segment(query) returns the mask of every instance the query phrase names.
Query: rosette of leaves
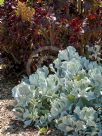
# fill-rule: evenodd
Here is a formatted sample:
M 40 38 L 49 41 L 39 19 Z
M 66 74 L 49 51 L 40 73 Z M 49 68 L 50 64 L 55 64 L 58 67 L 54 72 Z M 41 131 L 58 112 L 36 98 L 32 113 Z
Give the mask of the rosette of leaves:
M 15 112 L 18 118 L 24 122 L 25 126 L 32 125 L 38 128 L 46 128 L 54 126 L 61 131 L 66 135 L 75 136 L 85 136 L 83 135 L 92 136 L 97 136 L 95 135 L 102 136 L 102 65 L 98 65 L 96 61 L 92 62 L 88 60 L 84 57 L 79 56 L 74 47 L 69 46 L 68 48 L 59 52 L 58 57 L 53 63 L 49 65 L 49 67 L 44 66 L 40 68 L 33 74 L 29 76 L 29 78 L 22 80 L 20 84 L 13 88 L 12 92 L 13 96 L 17 102 L 17 104 L 15 107 Z

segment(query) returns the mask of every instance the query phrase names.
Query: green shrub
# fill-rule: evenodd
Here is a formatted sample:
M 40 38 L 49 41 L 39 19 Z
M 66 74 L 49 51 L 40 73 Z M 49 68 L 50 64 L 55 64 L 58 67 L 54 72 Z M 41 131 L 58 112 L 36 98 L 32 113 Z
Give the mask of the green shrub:
M 92 62 L 88 60 L 84 57 L 79 56 L 74 47 L 69 46 L 68 48 L 59 52 L 58 57 L 53 63 L 49 65 L 49 67 L 44 66 L 40 68 L 33 74 L 29 76 L 29 78 L 24 79 L 20 84 L 13 88 L 12 92 L 13 96 L 17 102 L 17 104 L 14 110 L 17 115 L 18 119 L 24 122 L 25 126 L 33 125 L 38 128 L 49 127 L 53 126 L 62 131 L 69 136 L 85 136 L 83 135 L 92 136 L 97 136 L 95 135 L 102 136 L 102 65 L 98 65 L 96 61 Z

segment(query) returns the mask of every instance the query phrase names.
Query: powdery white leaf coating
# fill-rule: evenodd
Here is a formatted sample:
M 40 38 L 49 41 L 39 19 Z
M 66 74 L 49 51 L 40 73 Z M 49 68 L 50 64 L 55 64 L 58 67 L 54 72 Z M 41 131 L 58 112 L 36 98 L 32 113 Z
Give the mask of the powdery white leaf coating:
M 41 128 L 42 127 L 46 127 L 49 125 L 54 124 L 56 128 L 62 131 L 67 135 L 75 135 L 79 136 L 86 135 L 87 133 L 91 136 L 92 132 L 99 136 L 102 134 L 101 129 L 102 131 L 102 121 L 101 117 L 102 113 L 102 65 L 96 62 L 92 62 L 85 58 L 86 57 L 79 56 L 74 47 L 69 46 L 66 50 L 59 51 L 58 57 L 48 68 L 44 66 L 38 69 L 35 73 L 30 75 L 29 78 L 25 80 L 23 79 L 21 83 L 12 89 L 12 96 L 16 99 L 17 103 L 15 110 L 17 113 L 18 118 L 25 122 L 25 126 L 29 125 L 33 123 L 35 127 Z M 50 75 L 49 69 L 54 73 Z

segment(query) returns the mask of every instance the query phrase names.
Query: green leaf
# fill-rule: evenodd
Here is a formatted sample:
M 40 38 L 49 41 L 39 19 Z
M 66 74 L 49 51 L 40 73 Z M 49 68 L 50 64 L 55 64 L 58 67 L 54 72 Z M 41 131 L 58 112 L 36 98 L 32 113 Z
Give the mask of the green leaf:
M 68 95 L 68 99 L 71 103 L 72 102 L 75 100 L 75 96 L 74 96 L 71 94 Z
M 3 5 L 4 4 L 4 0 L 0 0 L 0 5 Z
M 24 121 L 24 128 L 29 127 L 27 126 L 31 126 L 30 125 L 32 121 L 33 120 L 26 120 L 28 121 Z
M 41 135 L 45 135 L 46 134 L 48 129 L 46 128 L 41 128 L 39 131 L 40 136 Z

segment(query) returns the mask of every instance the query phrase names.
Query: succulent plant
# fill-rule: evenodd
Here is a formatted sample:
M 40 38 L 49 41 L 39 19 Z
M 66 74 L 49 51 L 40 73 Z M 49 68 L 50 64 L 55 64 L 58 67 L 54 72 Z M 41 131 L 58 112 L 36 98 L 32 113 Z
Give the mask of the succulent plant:
M 30 75 L 26 80 L 22 80 L 20 84 L 13 88 L 12 92 L 13 96 L 17 102 L 17 106 L 16 104 L 15 110 L 20 120 L 24 122 L 25 126 L 29 125 L 34 124 L 35 127 L 41 128 L 51 126 L 52 123 L 58 129 L 64 132 L 65 135 L 78 136 L 86 135 L 93 136 L 91 135 L 97 136 L 95 135 L 102 136 L 102 119 L 101 115 L 102 109 L 102 65 L 97 63 L 96 61 L 92 62 L 85 58 L 86 57 L 79 56 L 74 47 L 69 46 L 67 49 L 59 51 L 58 57 L 48 68 L 44 66 L 38 69 L 35 73 Z M 49 73 L 52 69 L 53 74 Z

